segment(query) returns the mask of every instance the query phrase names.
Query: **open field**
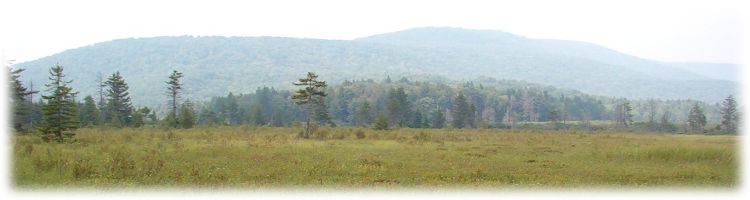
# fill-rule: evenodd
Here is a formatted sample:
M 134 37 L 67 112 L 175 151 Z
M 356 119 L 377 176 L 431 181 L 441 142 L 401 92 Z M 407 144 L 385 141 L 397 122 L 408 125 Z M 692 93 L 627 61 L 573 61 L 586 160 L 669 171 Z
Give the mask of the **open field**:
M 335 188 L 342 187 L 383 187 L 387 188 L 418 187 L 647 187 L 659 186 L 736 188 L 739 183 L 738 136 L 675 135 L 560 131 L 464 130 L 428 129 L 401 129 L 390 131 L 350 128 L 321 128 L 317 139 L 297 139 L 298 129 L 241 126 L 166 130 L 155 128 L 125 129 L 78 129 L 75 143 L 44 143 L 38 136 L 13 136 L 13 179 L 16 188 L 57 187 L 105 187 L 128 188 L 151 187 L 217 187 L 240 188 L 315 187 Z

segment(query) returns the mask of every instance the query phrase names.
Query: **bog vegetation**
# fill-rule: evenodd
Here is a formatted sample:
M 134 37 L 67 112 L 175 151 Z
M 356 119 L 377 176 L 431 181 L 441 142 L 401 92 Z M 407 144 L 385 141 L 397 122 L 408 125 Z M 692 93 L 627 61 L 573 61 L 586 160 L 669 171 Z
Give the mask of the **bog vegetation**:
M 717 136 L 625 133 L 617 132 L 500 130 L 486 129 L 417 129 L 405 128 L 388 131 L 377 131 L 366 128 L 320 127 L 310 139 L 298 137 L 301 127 L 285 128 L 244 126 L 233 127 L 207 127 L 188 129 L 133 128 L 117 129 L 84 128 L 78 130 L 73 143 L 45 143 L 41 138 L 28 135 L 15 136 L 13 140 L 13 183 L 20 187 L 109 187 L 126 188 L 149 187 L 370 187 L 502 187 L 638 187 L 661 186 L 696 187 L 734 187 L 738 186 L 738 140 L 733 136 Z

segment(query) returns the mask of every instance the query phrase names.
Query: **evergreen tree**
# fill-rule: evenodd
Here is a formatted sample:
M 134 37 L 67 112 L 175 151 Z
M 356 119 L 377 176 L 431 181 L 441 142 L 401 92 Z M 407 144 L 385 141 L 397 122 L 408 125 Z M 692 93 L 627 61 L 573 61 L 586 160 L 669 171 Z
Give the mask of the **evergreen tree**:
M 144 114 L 142 113 L 142 109 L 139 109 L 131 111 L 132 115 L 131 120 L 131 126 L 134 127 L 140 127 L 144 125 Z
M 656 101 L 654 100 L 649 100 L 648 103 L 648 114 L 647 123 L 649 130 L 654 131 L 659 129 L 656 120 L 657 110 Z
M 84 98 L 84 102 L 83 104 L 80 108 L 79 117 L 78 121 L 79 121 L 81 127 L 89 126 L 98 125 L 101 123 L 100 114 L 99 110 L 97 109 L 96 104 L 92 96 L 87 96 Z
M 271 126 L 276 127 L 281 127 L 285 126 L 285 119 L 286 119 L 284 111 L 280 109 L 276 109 L 273 113 L 273 117 L 271 121 Z
M 328 124 L 332 126 L 336 125 L 333 123 L 329 114 L 329 110 L 327 105 L 325 101 L 321 100 L 318 104 L 315 105 L 315 110 L 314 112 L 315 116 L 315 120 L 320 124 Z
M 98 78 L 97 82 L 99 98 L 98 106 L 100 123 L 99 125 L 103 124 L 108 121 L 109 121 L 110 114 L 108 111 L 108 103 L 105 99 L 105 91 L 104 87 L 106 87 L 107 86 L 105 82 L 101 73 L 98 73 Z
M 215 112 L 206 107 L 204 107 L 200 112 L 198 123 L 198 124 L 205 125 L 211 125 L 215 124 L 219 122 L 218 118 Z
M 308 72 L 306 78 L 299 79 L 299 82 L 292 83 L 296 86 L 300 86 L 304 87 L 298 90 L 297 90 L 291 98 L 295 101 L 296 104 L 303 106 L 306 111 L 306 124 L 303 136 L 305 138 L 309 138 L 310 134 L 310 126 L 312 118 L 315 116 L 314 111 L 314 107 L 323 103 L 324 98 L 327 94 L 325 93 L 326 83 L 325 81 L 321 81 L 317 79 L 319 76 L 314 73 Z
M 675 129 L 674 125 L 670 122 L 671 114 L 670 112 L 666 111 L 662 114 L 662 115 L 660 119 L 659 128 L 660 131 L 665 132 L 671 132 L 675 131 Z
M 454 101 L 452 112 L 453 119 L 452 124 L 454 128 L 465 128 L 470 117 L 470 113 L 471 111 L 470 106 L 467 101 L 467 100 L 464 95 L 461 91 Z
M 179 114 L 179 123 L 183 129 L 188 129 L 192 128 L 195 124 L 195 116 L 193 107 L 192 103 L 188 100 L 181 105 L 181 106 Z
M 177 110 L 178 112 L 178 101 L 180 97 L 180 93 L 182 89 L 182 84 L 179 79 L 183 77 L 183 74 L 175 70 L 174 69 L 172 73 L 169 77 L 169 80 L 165 82 L 167 85 L 167 91 L 166 93 L 169 98 L 169 105 L 171 109 L 169 115 L 173 116 L 168 118 L 172 121 L 167 121 L 168 125 L 175 127 L 179 125 L 176 117 L 173 117 L 178 115 Z
M 550 110 L 550 111 L 548 115 L 548 119 L 547 120 L 551 122 L 556 123 L 559 121 L 559 113 L 557 109 L 554 109 Z
M 515 128 L 516 122 L 516 117 L 515 112 L 513 107 L 514 103 L 513 99 L 513 95 L 510 91 L 507 95 L 509 100 L 508 101 L 508 105 L 504 114 L 503 119 L 503 123 L 508 127 L 512 129 Z M 563 123 L 565 122 L 564 119 L 565 119 L 563 116 Z
M 371 116 L 370 111 L 371 113 L 371 108 L 369 102 L 366 100 L 364 100 L 361 105 L 362 106 L 359 106 L 356 112 L 355 122 L 357 126 L 366 126 L 371 123 Z
M 27 96 L 37 93 L 39 91 L 34 91 L 25 87 L 19 79 L 20 77 L 20 73 L 24 71 L 24 69 L 18 69 L 14 70 L 10 68 L 8 68 L 10 72 L 10 82 L 12 95 L 11 96 L 12 108 L 13 112 L 12 119 L 13 127 L 16 131 L 20 132 L 24 132 L 23 127 L 23 121 L 30 113 L 32 104 L 26 101 Z
M 44 123 L 41 128 L 43 135 L 43 139 L 46 141 L 54 140 L 59 143 L 63 142 L 63 138 L 72 138 L 75 134 L 73 131 L 77 128 L 78 124 L 76 121 L 76 104 L 73 99 L 76 93 L 69 85 L 72 81 L 64 80 L 63 66 L 57 65 L 50 69 L 50 76 L 51 83 L 44 85 L 48 87 L 47 91 L 50 95 L 43 95 L 42 98 L 47 101 L 43 108 L 44 116 Z
M 144 107 L 138 110 L 142 114 L 143 122 L 144 125 L 148 124 L 152 124 L 157 121 L 151 118 L 153 110 L 148 107 Z
M 473 128 L 477 128 L 476 123 L 476 106 L 472 104 L 469 104 L 469 108 L 467 113 L 466 114 L 466 126 L 469 127 Z
M 688 123 L 689 128 L 693 131 L 697 132 L 701 132 L 705 129 L 703 129 L 707 122 L 706 117 L 699 105 L 697 103 L 690 109 L 687 123 Z
M 387 130 L 389 129 L 388 120 L 389 122 L 388 116 L 381 112 L 379 112 L 374 122 L 373 129 L 378 130 Z
M 623 108 L 624 114 L 623 123 L 626 128 L 627 128 L 631 125 L 633 121 L 632 117 L 633 117 L 632 111 L 633 109 L 629 101 L 626 100 L 623 104 Z
M 111 121 L 115 127 L 127 126 L 130 125 L 130 121 L 132 108 L 131 101 L 128 90 L 129 88 L 127 84 L 119 72 L 115 72 L 117 73 L 112 74 L 105 83 L 108 87 L 107 92 L 109 112 L 112 112 L 111 117 Z
M 426 128 L 428 127 L 423 127 L 424 121 L 423 123 L 423 118 L 421 113 L 418 109 L 414 114 L 414 116 L 411 123 L 410 128 Z
M 408 116 L 409 118 L 409 106 L 407 100 L 407 96 L 405 92 L 403 87 L 398 87 L 400 88 L 390 90 L 388 100 L 387 107 L 388 117 L 390 120 L 390 124 L 395 125 L 402 126 L 406 126 L 409 121 Z
M 618 124 L 625 128 L 627 128 L 631 126 L 633 120 L 632 119 L 633 116 L 632 111 L 632 107 L 627 99 L 625 99 L 624 102 L 616 106 L 614 110 L 615 115 L 615 119 Z
M 226 124 L 232 125 L 236 125 L 240 124 L 241 120 L 240 114 L 239 105 L 237 101 L 237 97 L 232 93 L 230 92 L 226 98 L 225 105 L 222 107 L 224 108 L 223 113 L 224 120 Z
M 109 117 L 110 121 L 109 122 L 109 126 L 117 128 L 121 128 L 125 125 L 123 125 L 123 121 L 120 120 L 121 118 L 118 113 L 119 112 L 108 111 L 107 114 L 108 112 L 110 116 Z M 108 104 L 108 108 L 112 108 L 111 104 Z M 109 109 L 112 110 L 114 109 Z
M 721 128 L 725 131 L 732 132 L 736 132 L 737 130 L 738 118 L 737 107 L 735 99 L 730 95 L 722 102 L 721 115 L 722 115 Z
M 435 112 L 433 116 L 432 123 L 432 128 L 437 128 L 439 129 L 444 127 L 445 125 L 445 115 L 444 115 L 442 110 L 438 108 Z
M 252 123 L 255 125 L 265 125 L 266 123 L 262 108 L 261 108 L 260 104 L 257 103 L 252 106 L 252 109 L 250 113 L 251 114 L 250 118 Z

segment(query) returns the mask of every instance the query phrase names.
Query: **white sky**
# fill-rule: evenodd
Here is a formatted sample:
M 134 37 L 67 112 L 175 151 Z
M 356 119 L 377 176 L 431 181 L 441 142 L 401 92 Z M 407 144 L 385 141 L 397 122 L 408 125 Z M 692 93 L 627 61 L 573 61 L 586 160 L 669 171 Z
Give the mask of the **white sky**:
M 404 1 L 384 0 L 362 1 L 329 0 L 303 1 L 278 0 L 268 1 L 172 1 L 134 0 L 111 2 L 89 0 L 42 1 L 38 0 L 0 0 L 0 56 L 20 62 L 36 59 L 69 49 L 120 38 L 176 35 L 273 36 L 333 39 L 350 39 L 422 26 L 444 26 L 501 30 L 533 38 L 565 39 L 591 42 L 636 56 L 666 61 L 692 61 L 740 63 L 742 31 L 744 21 L 741 1 L 640 1 L 588 1 L 576 0 L 554 1 L 525 0 L 521 1 Z

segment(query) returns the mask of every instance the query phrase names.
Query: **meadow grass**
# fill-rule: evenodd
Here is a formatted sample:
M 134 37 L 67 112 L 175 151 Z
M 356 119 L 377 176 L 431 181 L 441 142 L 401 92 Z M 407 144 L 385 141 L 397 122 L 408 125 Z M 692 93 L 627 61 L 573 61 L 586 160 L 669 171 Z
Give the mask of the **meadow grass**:
M 146 187 L 274 188 L 295 187 L 332 188 L 405 188 L 419 187 L 478 188 L 534 187 L 706 187 L 733 188 L 739 184 L 738 137 L 733 136 L 671 135 L 657 134 L 605 132 L 431 129 L 401 129 L 388 131 L 354 128 L 321 128 L 314 139 L 297 138 L 300 129 L 240 126 L 230 127 L 195 128 L 190 130 L 149 128 L 125 129 L 78 129 L 74 142 L 60 144 L 43 142 L 38 136 L 19 135 L 13 137 L 13 164 L 12 173 L 14 186 L 19 188 L 94 187 L 133 188 Z

